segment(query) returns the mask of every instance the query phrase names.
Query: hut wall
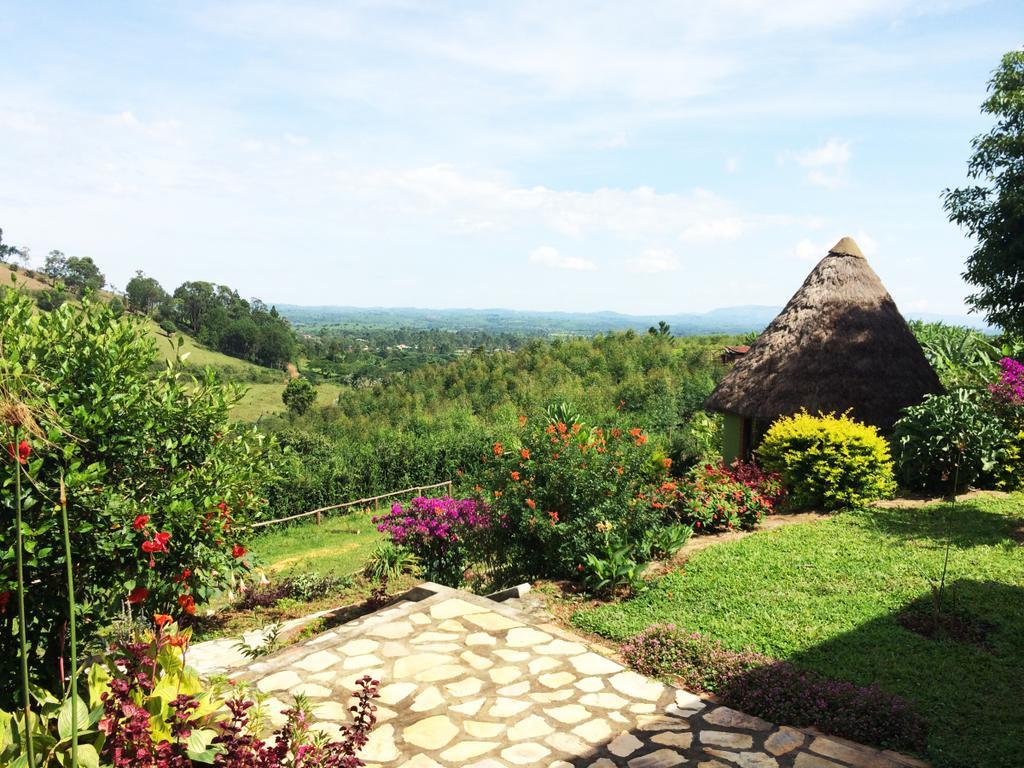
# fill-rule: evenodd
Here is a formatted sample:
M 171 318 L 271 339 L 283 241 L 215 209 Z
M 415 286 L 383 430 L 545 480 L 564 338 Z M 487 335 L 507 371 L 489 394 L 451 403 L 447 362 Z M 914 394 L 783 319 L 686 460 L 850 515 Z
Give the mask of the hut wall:
M 742 456 L 743 448 L 743 440 L 744 418 L 736 414 L 727 413 L 724 415 L 722 456 L 726 466 Z

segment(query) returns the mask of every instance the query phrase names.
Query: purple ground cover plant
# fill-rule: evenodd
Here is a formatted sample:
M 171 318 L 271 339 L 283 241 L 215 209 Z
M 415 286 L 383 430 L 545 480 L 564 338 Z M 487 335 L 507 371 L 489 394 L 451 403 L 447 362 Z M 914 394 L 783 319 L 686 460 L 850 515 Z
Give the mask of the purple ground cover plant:
M 827 733 L 878 746 L 923 751 L 928 727 L 909 701 L 884 691 L 876 685 L 862 686 L 799 668 L 788 662 L 779 662 L 750 650 L 737 652 L 725 648 L 717 641 L 673 624 L 658 624 L 648 628 L 623 644 L 620 650 L 627 663 L 643 674 L 675 682 L 692 691 L 715 694 L 722 704 L 780 724 L 805 727 L 813 726 Z

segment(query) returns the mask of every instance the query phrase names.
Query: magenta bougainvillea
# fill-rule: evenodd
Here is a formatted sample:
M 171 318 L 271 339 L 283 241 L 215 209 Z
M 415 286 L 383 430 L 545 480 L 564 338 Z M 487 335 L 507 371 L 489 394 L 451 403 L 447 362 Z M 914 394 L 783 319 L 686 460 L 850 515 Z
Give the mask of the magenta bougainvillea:
M 491 528 L 491 516 L 486 506 L 473 499 L 434 498 L 416 497 L 407 505 L 395 504 L 387 515 L 372 518 L 379 530 L 390 535 L 392 541 L 417 555 L 428 579 L 452 586 L 458 586 L 462 580 L 469 553 L 466 546 L 474 539 L 473 534 Z
M 1024 405 L 1024 364 L 1010 357 L 1005 357 L 1000 362 L 1000 378 L 998 382 L 989 385 L 989 389 L 995 398 L 1009 404 L 1017 406 Z

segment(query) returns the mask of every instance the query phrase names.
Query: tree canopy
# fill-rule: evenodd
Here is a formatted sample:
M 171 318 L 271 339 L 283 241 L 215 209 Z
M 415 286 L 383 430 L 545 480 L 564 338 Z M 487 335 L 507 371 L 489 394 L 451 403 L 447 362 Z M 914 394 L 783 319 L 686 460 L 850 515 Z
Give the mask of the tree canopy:
M 951 221 L 963 227 L 977 242 L 967 261 L 964 279 L 978 290 L 967 298 L 972 307 L 985 314 L 988 321 L 1015 335 L 1024 333 L 1024 51 L 1013 51 L 1004 55 L 989 84 L 990 97 L 982 104 L 981 111 L 996 118 L 995 124 L 989 131 L 974 138 L 972 142 L 973 153 L 968 163 L 968 175 L 976 184 L 944 192 L 944 206 Z

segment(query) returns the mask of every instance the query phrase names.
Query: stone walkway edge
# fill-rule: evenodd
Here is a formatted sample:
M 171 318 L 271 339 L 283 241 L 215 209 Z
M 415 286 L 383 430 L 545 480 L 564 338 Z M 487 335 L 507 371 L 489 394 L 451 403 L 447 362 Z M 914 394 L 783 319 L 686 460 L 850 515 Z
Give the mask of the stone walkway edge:
M 540 622 L 515 607 L 426 581 L 387 606 L 257 661 L 223 655 L 225 640 L 197 644 L 188 657 L 203 673 L 220 672 L 251 683 L 267 696 L 264 706 L 269 729 L 279 726 L 294 694 L 304 694 L 314 707 L 315 728 L 337 739 L 340 725 L 348 722 L 354 680 L 367 674 L 381 681 L 377 724 L 361 757 L 373 768 L 515 768 L 534 765 L 550 768 L 856 768 L 928 768 L 921 760 L 801 729 L 776 725 L 714 703 L 689 692 L 639 675 L 554 623 Z

